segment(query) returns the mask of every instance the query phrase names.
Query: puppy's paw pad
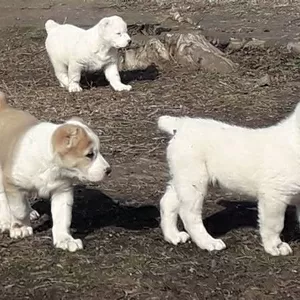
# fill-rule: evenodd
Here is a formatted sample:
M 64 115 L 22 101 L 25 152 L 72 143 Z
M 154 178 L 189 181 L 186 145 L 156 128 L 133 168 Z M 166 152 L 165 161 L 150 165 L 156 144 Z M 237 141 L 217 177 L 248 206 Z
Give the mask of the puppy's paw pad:
M 70 93 L 77 92 L 81 92 L 82 90 L 82 89 L 79 85 L 75 84 L 70 84 L 68 89 Z
M 30 220 L 33 221 L 34 221 L 40 218 L 40 214 L 35 210 L 32 210 L 30 213 Z
M 180 243 L 184 243 L 190 238 L 189 234 L 183 231 L 179 232 L 180 231 L 170 234 L 166 234 L 165 236 L 165 240 L 170 243 L 174 245 L 176 245 Z
M 63 250 L 67 250 L 71 252 L 74 252 L 78 250 L 83 249 L 83 245 L 81 240 L 79 239 L 74 239 L 71 237 L 67 237 L 55 243 L 55 247 Z
M 290 246 L 287 243 L 283 242 L 276 246 L 266 247 L 265 246 L 265 251 L 273 256 L 285 256 L 291 254 L 292 254 L 292 250 Z
M 220 239 L 215 239 L 211 238 L 209 242 L 208 240 L 205 244 L 204 242 L 204 246 L 200 248 L 203 248 L 209 251 L 218 251 L 222 250 L 226 248 L 226 244 Z
M 23 226 L 19 227 L 14 227 L 10 228 L 10 237 L 15 239 L 24 238 L 33 234 L 33 230 L 32 227 L 28 226 Z

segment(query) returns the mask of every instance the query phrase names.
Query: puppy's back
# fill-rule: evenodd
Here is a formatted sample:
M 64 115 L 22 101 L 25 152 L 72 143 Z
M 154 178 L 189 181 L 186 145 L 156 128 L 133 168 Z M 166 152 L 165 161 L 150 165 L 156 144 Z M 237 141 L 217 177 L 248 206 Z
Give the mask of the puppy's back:
M 69 39 L 69 36 L 73 37 L 86 31 L 86 30 L 83 29 L 79 27 L 69 24 L 60 24 L 50 19 L 46 21 L 45 26 L 46 31 L 48 35 L 52 35 L 54 34 L 57 36 L 63 35 L 66 39 Z
M 56 60 L 60 60 L 67 64 L 71 52 L 75 49 L 78 42 L 84 34 L 87 31 L 83 29 L 70 24 L 58 24 L 52 20 L 48 20 L 45 25 L 47 33 L 47 37 L 45 43 L 46 49 L 49 56 Z
M 6 101 L 4 94 L 0 93 L 0 164 L 5 171 L 11 163 L 12 157 L 18 142 L 27 131 L 34 125 L 38 124 L 38 120 L 33 116 L 27 112 L 15 109 L 9 106 Z

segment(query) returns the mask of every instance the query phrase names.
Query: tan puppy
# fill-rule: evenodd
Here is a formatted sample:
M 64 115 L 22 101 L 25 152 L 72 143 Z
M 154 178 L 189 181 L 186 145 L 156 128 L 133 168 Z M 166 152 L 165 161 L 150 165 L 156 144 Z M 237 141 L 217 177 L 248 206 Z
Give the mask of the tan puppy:
M 70 229 L 73 199 L 73 190 L 72 185 L 76 179 L 85 182 L 95 182 L 100 181 L 111 172 L 110 166 L 101 155 L 99 151 L 100 143 L 98 138 L 94 132 L 78 118 L 73 118 L 64 123 L 59 125 L 47 122 L 40 122 L 29 113 L 11 108 L 6 102 L 4 94 L 0 93 L 0 190 L 0 231 L 9 231 L 11 238 L 21 238 L 32 235 L 32 228 L 30 224 L 30 215 L 31 209 L 26 197 L 30 193 L 36 193 L 41 197 L 51 197 L 51 208 L 53 223 L 52 233 L 54 245 L 59 248 L 75 251 L 82 248 L 81 239 L 74 240 L 70 234 Z

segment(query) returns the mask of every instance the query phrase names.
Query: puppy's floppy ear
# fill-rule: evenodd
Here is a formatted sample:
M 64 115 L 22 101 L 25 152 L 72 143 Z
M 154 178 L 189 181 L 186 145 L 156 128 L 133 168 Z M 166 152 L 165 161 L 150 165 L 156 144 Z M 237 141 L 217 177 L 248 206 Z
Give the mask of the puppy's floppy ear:
M 108 26 L 110 23 L 110 18 L 106 17 L 102 19 L 101 20 L 99 23 L 100 27 L 104 28 Z
M 68 120 L 70 121 L 74 121 L 79 122 L 85 125 L 86 125 L 86 124 L 82 118 L 75 116 L 72 117 Z
M 63 155 L 67 153 L 78 144 L 79 140 L 83 133 L 83 129 L 79 126 L 72 124 L 65 124 L 60 126 L 55 130 L 55 131 L 52 137 L 52 143 L 54 151 L 58 153 Z

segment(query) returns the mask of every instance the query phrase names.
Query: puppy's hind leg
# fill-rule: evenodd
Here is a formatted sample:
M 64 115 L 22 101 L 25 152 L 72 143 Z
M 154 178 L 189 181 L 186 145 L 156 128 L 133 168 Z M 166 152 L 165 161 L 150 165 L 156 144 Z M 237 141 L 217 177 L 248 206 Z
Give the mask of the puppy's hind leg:
M 0 167 L 0 232 L 2 232 L 9 231 L 9 230 L 11 226 L 11 218 L 12 220 L 11 212 L 9 206 L 7 197 L 5 191 L 3 180 L 3 174 L 1 166 Z
M 189 235 L 183 231 L 180 232 L 177 227 L 177 221 L 180 203 L 175 190 L 171 182 L 167 187 L 166 191 L 160 202 L 161 226 L 164 237 L 165 240 L 175 245 L 179 243 L 185 243 L 189 239 Z
M 71 62 L 68 69 L 69 85 L 69 92 L 78 92 L 82 91 L 82 88 L 80 87 L 81 71 L 81 65 L 80 65 L 75 62 Z
M 0 193 L 0 232 L 2 232 L 9 231 L 9 230 L 11 226 L 11 213 L 6 196 L 4 190 L 1 190 Z
M 68 73 L 68 69 L 66 65 L 60 62 L 57 62 L 52 60 L 52 64 L 54 69 L 55 74 L 59 82 L 61 87 L 63 87 L 68 88 L 69 84 Z
M 209 250 L 207 251 L 221 250 L 227 247 L 221 239 L 214 239 L 207 231 L 204 226 L 202 219 L 202 208 L 205 195 L 206 197 L 208 182 L 208 176 L 205 164 L 199 166 L 196 164 L 186 166 L 183 161 L 177 169 L 173 171 L 175 188 L 178 196 L 181 201 L 180 204 L 179 214 L 184 224 L 185 228 L 190 235 L 192 240 L 202 249 Z
M 24 194 L 13 187 L 9 187 L 7 191 L 7 196 L 9 203 L 10 209 L 12 214 L 12 218 L 10 232 L 10 237 L 15 239 L 22 238 L 29 236 L 33 234 L 33 230 L 31 226 L 30 219 L 30 214 L 31 208 Z
M 284 225 L 284 220 L 286 208 L 287 208 L 286 199 L 280 195 L 273 196 L 269 195 L 265 195 L 259 198 L 258 207 L 259 215 L 260 233 L 262 240 L 263 245 L 266 252 L 274 256 L 285 255 L 291 254 L 292 250 L 289 245 L 281 240 L 280 235 L 283 229 Z

